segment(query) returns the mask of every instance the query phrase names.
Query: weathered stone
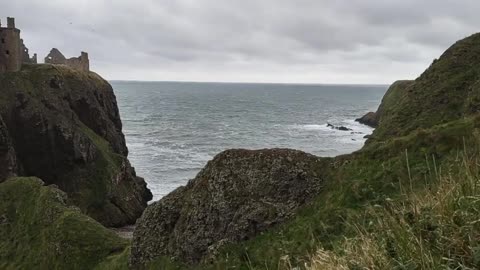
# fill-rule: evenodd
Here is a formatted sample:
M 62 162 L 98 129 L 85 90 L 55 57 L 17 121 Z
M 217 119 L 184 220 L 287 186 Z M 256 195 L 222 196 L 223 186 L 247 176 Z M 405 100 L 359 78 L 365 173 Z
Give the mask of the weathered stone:
M 248 239 L 269 228 L 290 218 L 300 206 L 306 204 L 322 189 L 324 176 L 328 173 L 329 159 L 323 159 L 297 150 L 281 149 L 268 149 L 264 150 L 228 150 L 219 154 L 192 180 L 184 187 L 179 188 L 159 201 L 149 206 L 137 223 L 134 235 L 130 264 L 140 265 L 160 256 L 168 256 L 190 263 L 195 263 L 207 257 L 214 256 L 217 249 L 225 243 L 236 242 Z
M 88 53 L 82 51 L 80 57 L 74 57 L 67 59 L 57 48 L 53 48 L 50 52 L 45 58 L 45 63 L 59 65 L 64 65 L 76 70 L 87 72 L 89 71 L 89 62 Z

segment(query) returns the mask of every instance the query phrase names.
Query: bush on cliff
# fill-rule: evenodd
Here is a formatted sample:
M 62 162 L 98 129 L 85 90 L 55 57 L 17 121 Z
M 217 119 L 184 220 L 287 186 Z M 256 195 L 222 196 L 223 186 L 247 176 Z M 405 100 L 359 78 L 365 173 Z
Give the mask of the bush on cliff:
M 129 243 L 121 238 L 92 219 L 82 214 L 78 208 L 70 206 L 66 203 L 67 195 L 53 186 L 45 186 L 39 178 L 12 178 L 0 184 L 0 269 L 91 269 L 108 257 L 123 252 Z

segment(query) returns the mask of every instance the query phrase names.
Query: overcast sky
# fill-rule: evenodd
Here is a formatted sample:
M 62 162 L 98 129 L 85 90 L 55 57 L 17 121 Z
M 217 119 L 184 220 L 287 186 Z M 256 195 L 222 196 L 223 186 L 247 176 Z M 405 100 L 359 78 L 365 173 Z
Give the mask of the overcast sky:
M 314 83 L 390 83 L 398 79 L 415 78 L 437 57 L 455 41 L 474 33 L 480 31 L 480 0 L 234 0 L 108 0 L 2 0 L 1 7 L 2 24 L 6 25 L 6 16 L 16 17 L 16 26 L 22 30 L 22 36 L 31 52 L 37 52 L 42 60 L 52 47 L 58 47 L 67 57 L 78 56 L 81 50 L 89 52 L 92 69 L 108 79 L 139 80 L 220 81 Z

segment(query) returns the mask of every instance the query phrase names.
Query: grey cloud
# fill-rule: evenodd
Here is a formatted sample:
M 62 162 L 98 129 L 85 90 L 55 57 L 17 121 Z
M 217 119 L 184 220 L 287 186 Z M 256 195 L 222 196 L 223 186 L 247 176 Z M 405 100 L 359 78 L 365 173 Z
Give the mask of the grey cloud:
M 77 55 L 81 49 L 90 52 L 93 69 L 110 79 L 235 81 L 252 80 L 287 82 L 350 83 L 382 83 L 406 77 L 413 78 L 453 42 L 475 32 L 480 24 L 480 0 L 339 0 L 335 1 L 305 0 L 204 0 L 200 1 L 186 0 L 138 0 L 134 1 L 120 0 L 49 1 L 33 0 L 17 0 L 2 4 L 2 16 L 15 16 L 28 46 L 42 56 L 52 47 L 58 47 L 67 55 Z

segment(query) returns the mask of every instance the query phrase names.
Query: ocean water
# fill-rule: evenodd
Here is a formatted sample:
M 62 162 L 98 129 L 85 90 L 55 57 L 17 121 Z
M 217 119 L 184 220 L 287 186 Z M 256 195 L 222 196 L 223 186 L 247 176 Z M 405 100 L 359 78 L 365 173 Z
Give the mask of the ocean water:
M 117 98 L 129 152 L 129 158 L 138 175 L 144 177 L 157 200 L 195 176 L 215 155 L 224 150 L 232 148 L 260 149 L 265 148 L 294 148 L 320 156 L 333 156 L 352 152 L 361 148 L 365 141 L 364 136 L 371 133 L 372 129 L 353 121 L 368 111 L 375 111 L 388 86 L 320 85 L 252 84 L 162 82 L 134 82 L 112 81 Z M 326 127 L 327 123 L 346 126 L 354 131 L 340 131 Z

